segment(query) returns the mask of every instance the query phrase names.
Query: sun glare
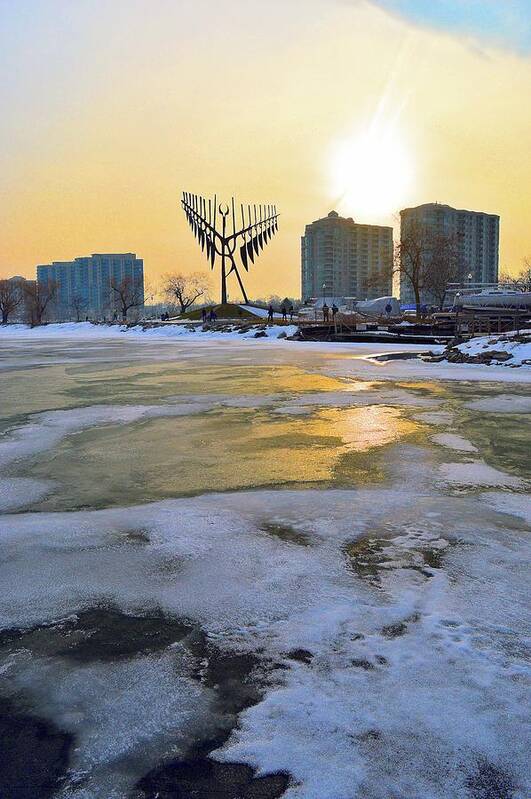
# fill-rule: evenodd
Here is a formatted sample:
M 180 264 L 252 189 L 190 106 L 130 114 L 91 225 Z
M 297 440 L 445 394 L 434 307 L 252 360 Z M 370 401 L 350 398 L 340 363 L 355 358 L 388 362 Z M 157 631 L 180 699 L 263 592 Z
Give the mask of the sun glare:
M 367 132 L 340 142 L 335 148 L 332 159 L 332 176 L 334 196 L 341 211 L 358 218 L 360 222 L 377 223 L 388 219 L 406 203 L 413 180 L 413 171 L 412 162 L 406 146 L 396 131 L 389 133 L 371 130 Z

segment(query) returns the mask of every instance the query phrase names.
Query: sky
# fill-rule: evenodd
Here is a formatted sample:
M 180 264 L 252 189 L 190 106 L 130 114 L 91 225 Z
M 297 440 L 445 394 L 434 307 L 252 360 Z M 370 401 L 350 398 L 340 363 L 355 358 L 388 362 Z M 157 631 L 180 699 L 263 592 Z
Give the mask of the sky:
M 0 276 L 34 276 L 36 265 L 96 252 L 135 252 L 143 258 L 147 281 L 155 291 L 168 271 L 206 271 L 206 262 L 188 227 L 179 203 L 182 190 L 250 203 L 275 203 L 281 214 L 278 232 L 245 278 L 250 296 L 300 294 L 300 239 L 305 225 L 334 209 L 361 222 L 395 225 L 399 208 L 433 201 L 501 214 L 500 271 L 516 273 L 531 250 L 531 0 L 179 0 L 0 0 L 0 108 Z M 214 295 L 218 289 L 218 271 L 211 277 Z

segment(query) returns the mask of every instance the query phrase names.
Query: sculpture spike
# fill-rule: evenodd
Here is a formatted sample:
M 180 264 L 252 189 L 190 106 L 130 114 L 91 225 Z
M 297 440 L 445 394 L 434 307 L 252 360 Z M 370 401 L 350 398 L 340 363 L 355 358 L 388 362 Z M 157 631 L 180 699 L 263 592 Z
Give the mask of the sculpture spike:
M 226 303 L 226 278 L 234 272 L 245 300 L 247 298 L 235 258 L 235 253 L 239 255 L 241 266 L 247 271 L 278 229 L 276 206 L 262 203 L 244 206 L 240 203 L 241 228 L 237 230 L 236 208 L 235 197 L 231 198 L 228 206 L 223 206 L 223 231 L 217 229 L 218 212 L 222 206 L 218 206 L 217 195 L 212 199 L 183 190 L 181 197 L 181 203 L 187 222 L 212 268 L 218 255 L 223 257 L 222 301 Z

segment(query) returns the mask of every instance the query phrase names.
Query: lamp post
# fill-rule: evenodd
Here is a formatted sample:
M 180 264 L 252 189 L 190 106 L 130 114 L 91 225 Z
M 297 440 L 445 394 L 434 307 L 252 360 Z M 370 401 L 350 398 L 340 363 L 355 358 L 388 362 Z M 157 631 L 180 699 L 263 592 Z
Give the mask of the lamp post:
M 325 281 L 322 285 L 323 299 L 323 320 L 324 318 L 324 306 L 326 303 L 326 298 L 325 294 L 326 290 L 326 284 Z

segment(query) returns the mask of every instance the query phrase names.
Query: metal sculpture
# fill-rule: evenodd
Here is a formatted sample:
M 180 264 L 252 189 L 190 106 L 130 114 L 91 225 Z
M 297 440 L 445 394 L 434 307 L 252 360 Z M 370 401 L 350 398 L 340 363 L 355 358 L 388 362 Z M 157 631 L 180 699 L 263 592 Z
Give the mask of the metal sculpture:
M 278 229 L 278 215 L 275 205 L 240 205 L 242 225 L 238 230 L 236 221 L 235 200 L 231 197 L 231 208 L 225 204 L 218 205 L 216 196 L 211 200 L 184 191 L 181 204 L 193 232 L 213 270 L 216 258 L 221 258 L 221 303 L 227 303 L 227 278 L 233 271 L 238 281 L 245 303 L 249 302 L 236 262 L 235 256 L 238 251 L 241 264 L 246 271 Z M 218 213 L 221 218 L 221 233 L 215 226 L 219 224 Z M 227 262 L 231 263 L 230 268 L 226 268 Z

